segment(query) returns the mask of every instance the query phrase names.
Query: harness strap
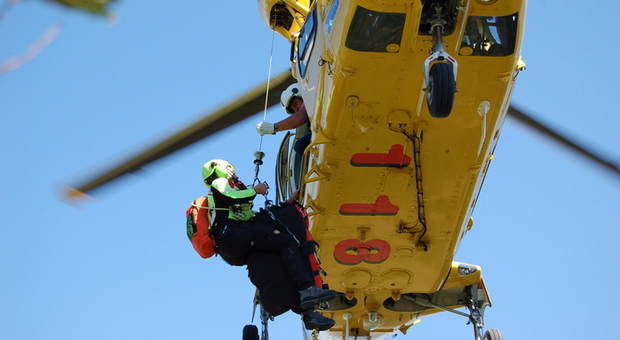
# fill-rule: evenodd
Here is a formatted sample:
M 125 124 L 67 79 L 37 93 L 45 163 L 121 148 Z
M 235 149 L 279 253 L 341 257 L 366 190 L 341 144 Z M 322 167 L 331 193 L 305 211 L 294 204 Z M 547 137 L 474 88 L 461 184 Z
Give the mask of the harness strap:
M 296 242 L 299 248 L 300 246 L 301 248 L 301 243 L 296 237 L 289 229 L 284 223 L 277 218 L 276 217 L 271 210 L 268 209 L 266 210 L 271 218 L 285 228 L 285 229 L 292 237 Z
M 230 209 L 228 208 L 221 208 L 205 206 L 200 206 L 193 203 L 191 205 L 194 207 L 202 209 L 215 210 L 224 210 L 228 211 Z

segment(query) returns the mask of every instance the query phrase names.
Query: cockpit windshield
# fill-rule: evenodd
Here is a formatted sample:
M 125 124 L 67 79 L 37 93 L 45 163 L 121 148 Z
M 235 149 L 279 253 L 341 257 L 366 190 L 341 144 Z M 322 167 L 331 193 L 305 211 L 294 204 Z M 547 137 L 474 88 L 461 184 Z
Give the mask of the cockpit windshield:
M 347 48 L 357 51 L 366 52 L 399 52 L 406 17 L 406 13 L 395 13 L 377 12 L 358 6 L 356 10 L 349 29 L 345 44 Z
M 511 15 L 498 17 L 474 16 L 468 17 L 466 29 L 459 52 L 460 55 L 471 56 L 507 56 L 514 53 L 517 32 L 518 14 L 516 13 Z

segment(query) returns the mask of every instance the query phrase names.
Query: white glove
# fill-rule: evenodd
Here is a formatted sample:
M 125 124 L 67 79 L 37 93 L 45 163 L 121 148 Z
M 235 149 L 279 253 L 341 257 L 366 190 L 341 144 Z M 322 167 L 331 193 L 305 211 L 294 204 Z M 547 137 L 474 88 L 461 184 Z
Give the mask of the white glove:
M 266 134 L 274 134 L 276 133 L 275 128 L 275 124 L 267 122 L 262 122 L 258 124 L 257 123 L 256 129 L 258 134 L 262 136 Z

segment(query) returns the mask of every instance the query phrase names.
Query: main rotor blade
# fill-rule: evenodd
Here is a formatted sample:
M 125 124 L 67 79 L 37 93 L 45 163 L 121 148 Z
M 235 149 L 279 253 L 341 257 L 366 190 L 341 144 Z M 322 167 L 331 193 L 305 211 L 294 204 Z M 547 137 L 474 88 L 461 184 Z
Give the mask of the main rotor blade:
M 136 172 L 146 165 L 160 159 L 226 128 L 231 126 L 264 110 L 266 93 L 268 84 L 266 83 L 257 87 L 242 97 L 237 99 L 169 137 L 139 154 L 127 160 L 84 183 L 69 189 L 66 196 L 71 197 L 82 196 L 126 174 Z M 271 79 L 269 83 L 269 91 L 278 93 L 278 96 L 267 95 L 267 108 L 279 103 L 279 94 L 295 81 L 288 70 Z
M 549 138 L 584 156 L 599 165 L 609 170 L 613 171 L 616 175 L 620 176 L 620 165 L 611 161 L 607 161 L 601 156 L 594 152 L 589 150 L 564 136 L 545 125 L 511 105 L 508 110 L 508 115 L 514 118 L 521 123 L 539 132 Z

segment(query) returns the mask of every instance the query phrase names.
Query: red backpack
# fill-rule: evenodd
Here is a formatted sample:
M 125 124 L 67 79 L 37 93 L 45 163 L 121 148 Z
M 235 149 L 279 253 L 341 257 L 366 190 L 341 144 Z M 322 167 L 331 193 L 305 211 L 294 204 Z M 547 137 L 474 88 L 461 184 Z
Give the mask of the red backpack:
M 187 235 L 197 253 L 203 258 L 208 258 L 216 254 L 216 245 L 215 240 L 210 237 L 210 224 L 208 218 L 209 211 L 208 206 L 208 199 L 205 195 L 192 202 L 192 205 L 186 210 L 187 226 Z

